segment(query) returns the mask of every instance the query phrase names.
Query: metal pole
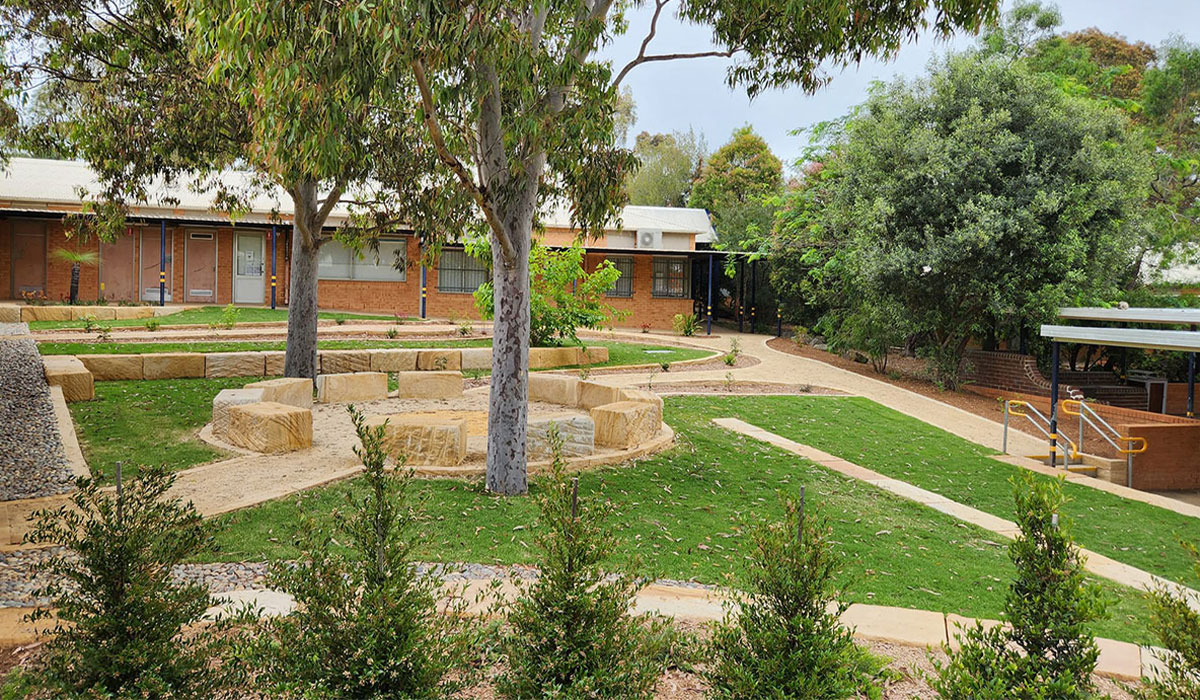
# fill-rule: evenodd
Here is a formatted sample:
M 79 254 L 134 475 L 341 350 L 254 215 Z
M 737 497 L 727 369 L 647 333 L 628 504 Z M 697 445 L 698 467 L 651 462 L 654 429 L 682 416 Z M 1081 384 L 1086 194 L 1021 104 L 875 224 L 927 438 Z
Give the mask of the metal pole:
M 707 290 L 707 335 L 711 335 L 713 315 L 712 308 L 713 283 L 714 271 L 714 255 L 710 253 L 709 258 Z
M 1052 341 L 1052 348 L 1050 425 L 1050 433 L 1049 464 L 1053 467 L 1057 467 L 1057 457 L 1058 437 L 1057 433 L 1059 390 L 1059 380 L 1060 345 L 1059 341 Z M 1066 466 L 1064 457 L 1064 468 Z
M 277 238 L 277 227 L 272 224 L 271 232 L 271 309 L 276 309 L 277 289 L 277 269 L 276 260 L 277 246 L 276 242 Z
M 1131 452 L 1127 454 L 1127 487 L 1132 488 L 1133 455 Z
M 165 220 L 160 222 L 160 264 L 159 287 L 159 306 L 165 306 L 165 292 L 166 276 L 165 272 L 166 250 L 166 229 Z
M 420 271 L 420 318 L 425 320 L 426 316 L 427 281 L 427 267 L 422 259 Z
M 738 264 L 738 278 L 737 282 L 738 286 L 738 333 L 743 332 L 744 308 L 744 261 L 739 257 Z
M 1007 445 L 1009 422 L 1009 403 L 1007 399 L 1003 403 L 1003 423 L 1002 446 L 1002 454 L 1008 454 Z
M 750 331 L 754 332 L 756 325 L 756 310 L 757 288 L 757 260 L 751 261 L 752 275 L 751 279 L 750 318 Z
M 777 299 L 777 337 L 782 337 L 782 312 Z

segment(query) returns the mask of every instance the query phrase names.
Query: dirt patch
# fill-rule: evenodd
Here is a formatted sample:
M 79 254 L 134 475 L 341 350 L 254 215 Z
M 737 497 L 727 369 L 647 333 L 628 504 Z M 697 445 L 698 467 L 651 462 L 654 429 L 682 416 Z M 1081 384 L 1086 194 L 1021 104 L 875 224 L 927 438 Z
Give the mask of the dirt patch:
M 845 393 L 825 387 L 776 383 L 736 381 L 731 383 L 705 381 L 701 382 L 653 383 L 653 392 L 661 394 L 713 394 L 736 395 L 845 395 Z
M 739 356 L 733 365 L 728 364 L 720 357 L 700 363 L 670 365 L 668 370 L 664 372 L 660 371 L 660 376 L 664 374 L 690 372 L 742 369 L 755 366 L 761 362 L 759 358 L 743 354 Z M 589 375 L 644 374 L 652 370 L 644 366 L 634 367 L 603 369 L 592 369 Z

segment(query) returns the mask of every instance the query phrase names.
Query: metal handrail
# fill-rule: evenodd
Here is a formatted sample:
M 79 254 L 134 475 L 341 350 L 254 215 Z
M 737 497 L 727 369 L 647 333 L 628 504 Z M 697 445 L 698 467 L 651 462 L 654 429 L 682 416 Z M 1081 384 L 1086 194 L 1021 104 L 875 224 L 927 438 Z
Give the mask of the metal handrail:
M 1005 400 L 1004 432 L 1002 444 L 1002 451 L 1007 454 L 1007 437 L 1009 421 L 1009 416 L 1025 417 L 1048 439 L 1052 438 L 1048 428 L 1051 422 L 1038 409 L 1027 401 L 1017 400 Z M 1080 453 L 1078 445 L 1065 434 L 1059 433 L 1055 440 L 1063 440 L 1070 449 L 1069 453 L 1064 453 L 1064 463 L 1068 458 L 1077 459 Z M 1033 416 L 1013 409 L 1017 407 L 1023 407 L 1032 412 Z M 1046 428 L 1033 417 L 1035 417 L 1046 424 Z
M 1093 409 L 1085 403 L 1078 400 L 1068 399 L 1062 401 L 1062 409 L 1065 414 L 1079 416 L 1081 421 L 1080 436 L 1081 444 L 1083 439 L 1082 429 L 1083 421 L 1094 428 L 1118 453 L 1126 455 L 1127 469 L 1127 486 L 1132 487 L 1132 481 L 1133 455 L 1145 453 L 1148 448 L 1148 441 L 1145 437 L 1135 436 L 1124 436 L 1107 422 Z M 1111 438 L 1100 426 L 1113 433 Z

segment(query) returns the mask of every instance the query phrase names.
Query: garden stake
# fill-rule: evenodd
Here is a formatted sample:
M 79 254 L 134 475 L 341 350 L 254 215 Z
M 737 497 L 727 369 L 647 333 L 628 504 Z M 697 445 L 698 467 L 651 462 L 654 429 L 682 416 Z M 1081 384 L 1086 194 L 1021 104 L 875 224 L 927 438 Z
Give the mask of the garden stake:
M 117 517 L 118 523 L 122 521 L 123 510 L 122 506 L 123 500 L 123 493 L 122 462 L 118 461 L 116 464 L 116 489 L 117 501 L 116 505 L 117 511 Z
M 578 477 L 574 477 L 572 480 L 572 520 L 577 519 L 578 515 Z

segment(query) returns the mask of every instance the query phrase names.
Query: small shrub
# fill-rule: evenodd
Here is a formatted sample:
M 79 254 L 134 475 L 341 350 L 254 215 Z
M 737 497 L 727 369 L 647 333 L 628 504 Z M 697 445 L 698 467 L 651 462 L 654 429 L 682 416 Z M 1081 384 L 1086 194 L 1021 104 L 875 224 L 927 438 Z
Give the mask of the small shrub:
M 1200 614 L 1192 607 L 1197 601 L 1188 599 L 1189 594 L 1174 591 L 1160 585 L 1150 592 L 1151 622 L 1150 626 L 1164 648 L 1170 652 L 1165 659 L 1165 670 L 1155 678 L 1144 679 L 1144 689 L 1140 696 L 1146 700 L 1200 700 Z M 1184 546 L 1197 561 L 1196 574 L 1200 578 L 1200 561 L 1195 543 L 1185 542 Z
M 647 382 L 647 389 L 652 390 L 653 381 L 657 374 L 662 371 L 661 367 L 655 366 L 650 369 L 650 371 Z
M 659 362 L 659 366 L 662 372 L 667 372 L 670 370 L 671 362 L 663 360 Z
M 111 332 L 112 328 L 109 324 L 96 325 L 97 326 L 97 342 L 106 343 L 112 340 Z
M 579 378 L 584 381 L 588 380 L 591 374 L 591 365 L 586 363 L 580 366 L 579 373 Z
M 474 332 L 473 324 L 469 320 L 465 320 L 458 324 L 457 329 L 458 334 L 462 337 L 466 337 L 471 336 Z
M 83 329 L 85 333 L 92 333 L 97 331 L 99 327 L 96 317 L 91 314 L 87 314 L 83 320 Z
M 218 696 L 236 682 L 233 664 L 217 663 L 227 651 L 230 639 L 223 624 L 196 627 L 213 603 L 206 586 L 171 582 L 171 567 L 211 548 L 210 529 L 193 507 L 167 496 L 174 479 L 160 468 L 145 468 L 112 493 L 94 479 L 81 479 L 68 505 L 38 513 L 36 523 L 26 540 L 31 544 L 64 546 L 40 567 L 51 583 L 38 593 L 51 599 L 56 616 L 37 667 L 27 677 L 34 698 L 160 697 L 202 699 Z M 36 621 L 51 619 L 50 609 L 41 608 L 30 618 Z
M 673 327 L 676 332 L 683 336 L 688 337 L 694 336 L 699 330 L 700 324 L 695 314 L 687 313 L 689 314 L 676 314 L 673 319 Z
M 738 359 L 737 355 L 730 353 L 723 356 L 723 361 L 726 365 L 731 367 L 736 365 Z
M 1072 538 L 1069 523 L 1059 521 L 1058 514 L 1066 500 L 1062 493 L 1062 480 L 1036 479 L 1025 471 L 1013 479 L 1017 520 L 1022 533 L 1009 545 L 1009 555 L 1016 567 L 1016 576 L 1007 593 L 1003 620 L 1011 625 L 985 629 L 980 622 L 957 635 L 961 648 L 944 647 L 949 659 L 946 663 L 936 661 L 932 686 L 947 700 L 1001 698 L 1019 698 L 1023 700 L 1081 700 L 1095 697 L 1091 676 L 1100 653 L 1087 627 L 1104 615 L 1105 604 L 1098 587 L 1086 582 L 1082 557 Z
M 845 594 L 834 582 L 841 570 L 841 557 L 835 552 L 830 523 L 810 504 L 806 512 L 803 501 L 782 498 L 786 518 L 782 523 L 758 524 L 752 532 L 753 545 L 746 571 L 748 586 L 746 594 L 736 594 L 724 620 L 715 627 L 707 656 L 713 661 L 705 673 L 711 697 L 744 700 L 756 698 L 835 699 L 864 695 L 877 697 L 884 665 L 854 642 L 851 630 L 841 625 L 839 618 L 848 606 Z
M 543 496 L 539 498 L 540 515 L 538 544 L 540 575 L 534 583 L 525 584 L 517 598 L 508 607 L 508 629 L 500 639 L 500 649 L 508 663 L 495 682 L 498 693 L 504 698 L 650 698 L 666 663 L 662 620 L 644 627 L 643 620 L 629 614 L 630 605 L 641 586 L 634 563 L 624 567 L 611 562 L 618 541 L 608 523 L 615 509 L 608 501 L 585 502 L 578 498 L 578 480 L 566 480 L 561 452 L 562 438 L 552 429 L 549 440 L 554 457 L 551 475 Z
M 240 311 L 233 303 L 228 303 L 222 310 L 220 318 L 216 321 L 208 323 L 210 330 L 216 330 L 221 329 L 228 330 L 232 330 L 237 324 Z
M 345 324 L 346 320 L 344 317 L 339 316 L 334 318 L 334 321 L 336 325 L 340 326 Z
M 295 565 L 279 564 L 271 570 L 272 584 L 294 596 L 299 606 L 291 615 L 268 619 L 249 652 L 259 671 L 258 681 L 268 697 L 448 698 L 469 683 L 466 660 L 478 641 L 477 627 L 457 603 L 439 610 L 440 582 L 435 576 L 419 574 L 412 560 L 417 515 L 405 502 L 411 473 L 398 474 L 385 468 L 384 426 L 367 427 L 364 415 L 351 405 L 348 410 L 362 446 L 354 448 L 364 467 L 365 494 L 347 491 L 344 509 L 334 510 L 332 529 L 322 530 L 310 519 L 305 519 L 299 542 L 306 551 Z
M 161 321 L 157 319 L 149 319 L 143 324 L 146 330 L 150 332 L 155 332 L 159 330 L 161 326 Z
M 645 334 L 649 332 L 651 328 L 651 324 L 647 323 L 640 324 L 641 332 Z
M 730 372 L 725 372 L 724 382 L 725 388 L 727 392 L 732 392 L 734 384 L 734 375 Z
M 741 355 L 740 339 L 736 337 L 730 337 L 729 350 L 728 354 L 736 358 Z
M 385 336 L 389 339 L 394 339 L 398 337 L 399 333 L 398 329 L 395 327 L 389 327 L 385 332 Z

